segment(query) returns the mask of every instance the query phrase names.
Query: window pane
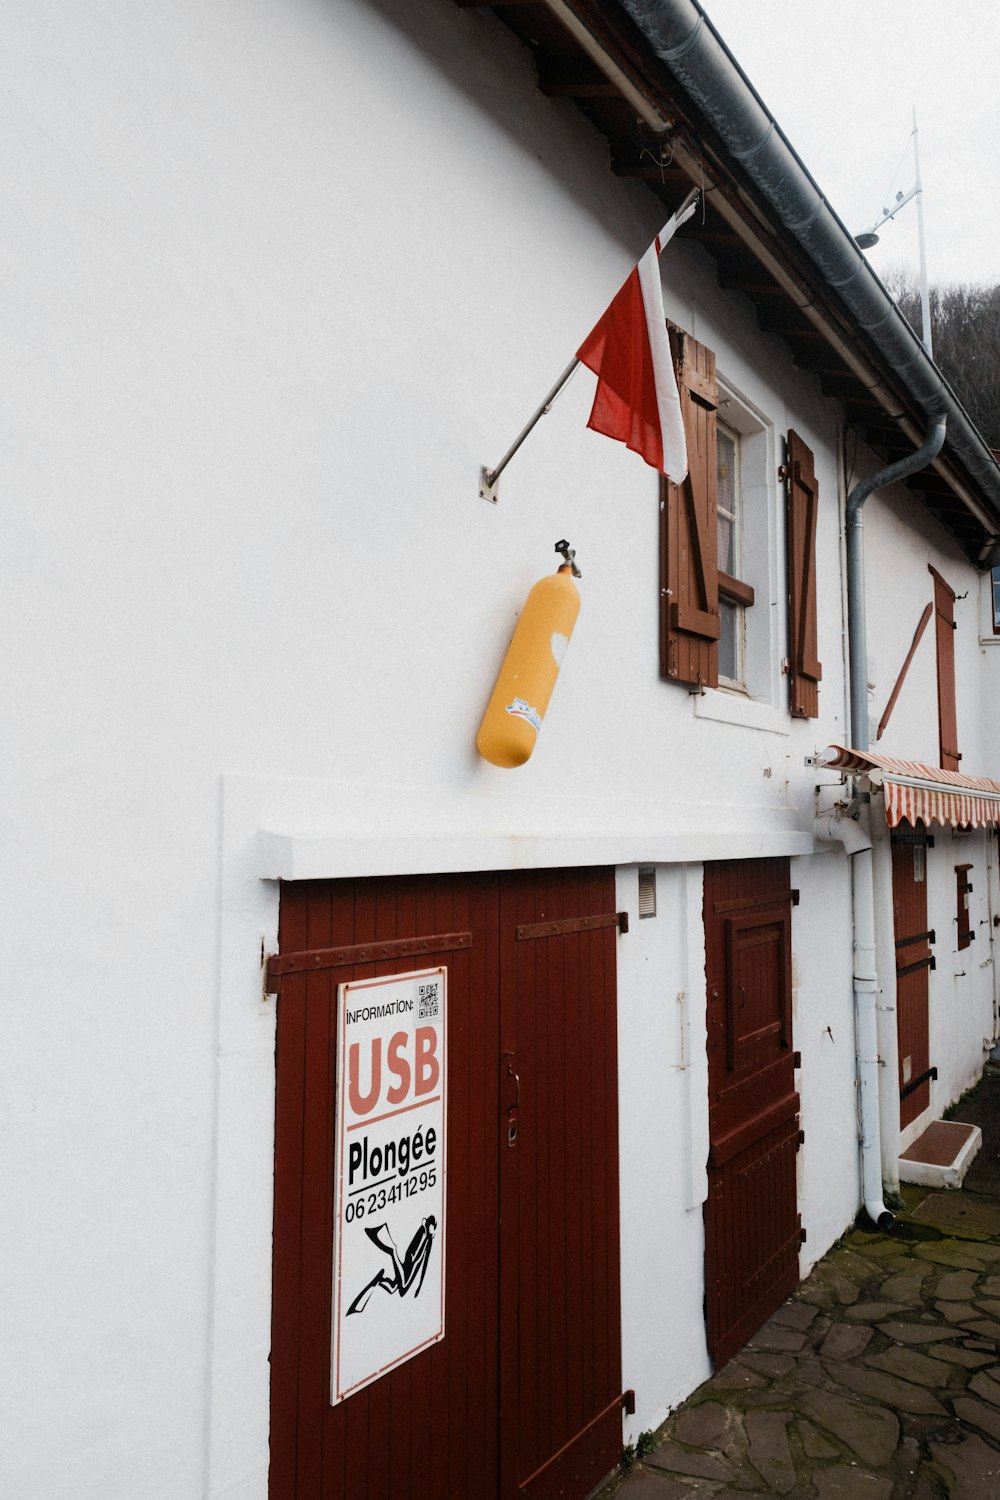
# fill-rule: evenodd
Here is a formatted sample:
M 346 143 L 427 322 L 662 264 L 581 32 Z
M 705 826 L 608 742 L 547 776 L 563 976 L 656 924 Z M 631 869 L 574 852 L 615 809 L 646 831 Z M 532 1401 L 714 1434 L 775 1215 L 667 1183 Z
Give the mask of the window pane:
M 738 681 L 738 661 L 737 638 L 741 612 L 738 607 L 720 599 L 720 630 L 718 668 L 720 677 L 733 682 Z
M 735 472 L 736 456 L 735 439 L 720 427 L 717 431 L 718 488 L 717 493 L 718 519 L 718 565 L 724 571 L 737 577 L 735 522 L 736 506 Z

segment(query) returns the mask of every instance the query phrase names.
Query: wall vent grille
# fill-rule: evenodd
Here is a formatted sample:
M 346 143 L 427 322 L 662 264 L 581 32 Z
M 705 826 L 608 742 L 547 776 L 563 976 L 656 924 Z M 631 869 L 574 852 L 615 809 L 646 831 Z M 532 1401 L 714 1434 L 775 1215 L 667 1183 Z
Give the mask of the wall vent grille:
M 639 868 L 638 877 L 638 909 L 640 918 L 655 917 L 656 913 L 656 873 L 654 867 Z

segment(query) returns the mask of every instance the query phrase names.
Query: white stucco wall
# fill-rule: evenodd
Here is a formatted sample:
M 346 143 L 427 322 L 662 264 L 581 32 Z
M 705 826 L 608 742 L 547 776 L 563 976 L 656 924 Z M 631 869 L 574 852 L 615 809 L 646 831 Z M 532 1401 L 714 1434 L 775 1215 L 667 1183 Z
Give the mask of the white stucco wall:
M 637 872 L 633 869 L 618 872 L 619 905 L 631 915 L 628 938 L 619 942 L 619 987 L 627 1002 L 619 1006 L 619 1045 L 621 1140 L 623 1387 L 636 1391 L 636 1414 L 624 1421 L 627 1441 L 656 1426 L 710 1371 L 702 1310 L 704 1238 L 702 1209 L 707 1192 L 706 1164 L 708 1147 L 705 955 L 702 913 L 703 882 L 701 865 L 656 866 L 657 916 L 639 920 Z
M 886 731 L 876 743 L 875 734 L 924 608 L 935 599 L 932 565 L 956 593 L 954 649 L 958 740 L 963 774 L 1000 779 L 1000 763 L 993 726 L 993 708 L 1000 694 L 1000 657 L 982 639 L 982 589 L 979 575 L 939 525 L 898 487 L 874 495 L 864 512 L 868 616 L 871 747 L 882 754 L 939 764 L 936 641 L 933 615 L 918 646 Z M 980 1076 L 988 1046 L 995 1034 L 995 971 L 989 883 L 995 838 L 980 829 L 967 836 L 936 826 L 931 829 L 936 845 L 926 853 L 928 921 L 935 934 L 936 969 L 929 974 L 930 1063 L 939 1070 L 931 1084 L 929 1109 L 900 1134 L 902 1149 Z M 970 917 L 975 939 L 966 950 L 957 951 L 956 864 L 971 863 Z M 887 949 L 880 970 L 883 1003 L 894 1005 L 895 987 Z M 895 1076 L 897 1058 L 887 1058 L 887 1070 Z
M 701 1376 L 701 1186 L 706 1120 L 700 861 L 707 857 L 795 854 L 795 1020 L 806 1136 L 800 1167 L 806 1265 L 841 1231 L 856 1206 L 848 879 L 842 854 L 810 854 L 815 748 L 845 738 L 836 411 L 695 248 L 673 245 L 664 268 L 666 313 L 716 350 L 721 378 L 767 422 L 774 493 L 765 590 L 774 662 L 761 704 L 658 681 L 657 482 L 639 459 L 585 429 L 593 381 L 581 372 L 503 478 L 496 508 L 477 498 L 479 464 L 497 460 L 665 216 L 647 191 L 610 175 L 605 144 L 569 104 L 539 96 L 528 56 L 490 16 L 449 3 L 290 0 L 74 8 L 40 0 L 7 9 L 1 51 L 6 253 L 0 278 L 7 350 L 0 376 L 7 494 L 2 700 L 16 711 L 7 738 L 4 896 L 9 925 L 4 1111 L 3 1493 L 23 1500 L 256 1500 L 266 1493 L 274 1005 L 260 994 L 260 955 L 275 944 L 277 877 L 588 861 L 616 863 L 627 904 L 637 859 L 659 861 L 661 914 L 621 943 L 621 1060 L 642 1086 L 622 1092 L 623 1197 L 647 1206 L 625 1248 L 623 1357 L 649 1426 Z M 473 735 L 526 588 L 551 566 L 559 536 L 569 536 L 583 570 L 581 618 L 533 761 L 513 776 L 477 759 Z M 821 718 L 795 723 L 786 714 L 784 536 L 774 469 L 789 426 L 815 448 L 819 481 Z M 640 1129 L 658 1137 L 663 1175 L 644 1186 L 633 1146 Z M 844 1164 L 833 1191 L 819 1143 L 833 1140 Z

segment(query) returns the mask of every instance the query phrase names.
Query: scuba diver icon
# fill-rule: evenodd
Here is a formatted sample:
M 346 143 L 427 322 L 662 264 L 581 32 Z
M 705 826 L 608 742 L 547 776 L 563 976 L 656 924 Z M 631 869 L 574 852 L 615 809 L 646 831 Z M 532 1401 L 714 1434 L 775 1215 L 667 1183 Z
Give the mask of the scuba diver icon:
M 391 1261 L 391 1273 L 385 1266 L 364 1286 L 347 1309 L 347 1315 L 363 1312 L 375 1290 L 381 1289 L 390 1295 L 405 1296 L 412 1290 L 415 1298 L 419 1293 L 426 1273 L 437 1225 L 434 1215 L 425 1216 L 401 1258 L 385 1222 L 365 1229 L 367 1236 Z

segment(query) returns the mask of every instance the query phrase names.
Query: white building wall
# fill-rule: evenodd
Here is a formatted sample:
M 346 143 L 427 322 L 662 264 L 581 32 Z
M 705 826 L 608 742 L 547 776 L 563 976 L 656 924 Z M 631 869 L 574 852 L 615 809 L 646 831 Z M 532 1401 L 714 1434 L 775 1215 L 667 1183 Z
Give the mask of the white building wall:
M 914 656 L 883 738 L 876 741 L 877 728 L 925 607 L 934 600 L 933 566 L 956 593 L 954 648 L 958 739 L 962 773 L 1000 779 L 995 738 L 990 735 L 991 709 L 1000 688 L 1000 658 L 981 641 L 981 587 L 979 575 L 939 525 L 899 486 L 875 495 L 864 511 L 868 623 L 871 748 L 879 753 L 939 765 L 939 744 L 935 621 L 933 614 Z M 935 825 L 931 830 L 936 846 L 927 853 L 928 922 L 936 934 L 936 969 L 929 974 L 930 1063 L 939 1070 L 931 1085 L 929 1110 L 901 1134 L 902 1149 L 980 1077 L 986 1052 L 995 1035 L 995 964 L 989 893 L 992 836 L 980 829 L 966 836 Z M 967 949 L 957 950 L 956 864 L 972 862 L 970 916 L 975 939 Z M 885 964 L 881 989 L 885 1004 L 894 1004 L 894 978 Z M 888 1059 L 887 1072 L 895 1076 L 896 1058 Z
M 702 1308 L 704 1240 L 702 1207 L 706 1198 L 708 1141 L 705 959 L 701 865 L 656 866 L 657 916 L 639 920 L 636 869 L 619 871 L 618 902 L 631 918 L 628 939 L 619 942 L 619 1049 L 621 1137 L 622 1386 L 636 1391 L 636 1413 L 624 1424 L 627 1440 L 658 1426 L 670 1410 L 710 1373 Z
M 806 1235 L 800 1263 L 804 1275 L 858 1213 L 860 1193 L 860 1170 L 855 1088 L 855 1034 L 853 989 L 852 897 L 848 861 L 842 850 L 832 846 L 819 857 L 792 860 L 792 885 L 800 891 L 800 903 L 793 913 L 794 1044 L 803 1061 L 797 1077 L 805 1139 L 799 1155 L 799 1206 Z
M 795 853 L 795 1029 L 806 1139 L 800 1162 L 806 1265 L 842 1230 L 857 1206 L 847 865 L 841 853 L 811 854 L 815 748 L 845 739 L 836 411 L 695 248 L 672 245 L 664 265 L 667 314 L 717 351 L 720 376 L 768 425 L 772 497 L 765 593 L 774 658 L 761 703 L 658 681 L 657 479 L 635 456 L 585 430 L 593 378 L 581 372 L 504 476 L 496 508 L 477 498 L 478 465 L 495 461 L 597 317 L 664 215 L 650 194 L 610 175 L 605 144 L 568 104 L 539 96 L 528 56 L 490 16 L 440 4 L 252 0 L 239 7 L 175 0 L 151 9 L 116 0 L 86 11 L 37 0 L 13 8 L 3 29 L 6 360 L 0 373 L 9 517 L 3 700 L 17 711 L 8 739 L 5 901 L 9 915 L 4 1248 L 4 1494 L 94 1500 L 262 1497 L 266 1492 L 273 1007 L 260 993 L 260 951 L 274 946 L 278 888 L 268 876 L 596 861 L 616 863 L 627 901 L 637 860 L 659 860 L 661 915 L 621 941 L 622 1199 L 647 1204 L 624 1248 L 624 1361 L 650 1426 L 706 1372 L 699 1312 L 706 1119 L 700 861 L 707 856 Z M 566 535 L 579 552 L 584 607 L 534 760 L 514 774 L 478 760 L 473 735 L 522 599 Z M 793 722 L 786 713 L 784 531 L 774 470 L 789 426 L 815 448 L 819 484 L 821 719 Z M 635 1140 L 652 1129 L 664 1160 L 657 1183 L 644 1180 Z M 844 1161 L 832 1192 L 826 1142 Z

